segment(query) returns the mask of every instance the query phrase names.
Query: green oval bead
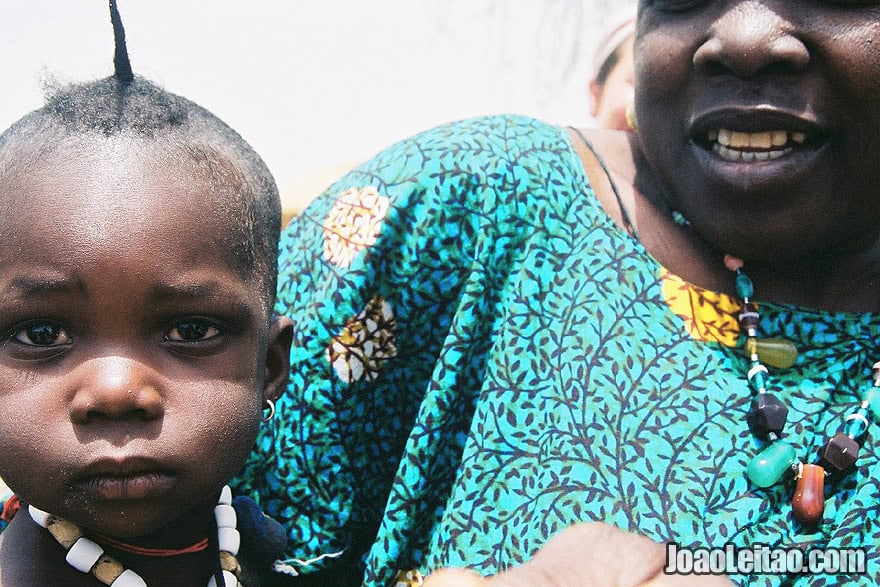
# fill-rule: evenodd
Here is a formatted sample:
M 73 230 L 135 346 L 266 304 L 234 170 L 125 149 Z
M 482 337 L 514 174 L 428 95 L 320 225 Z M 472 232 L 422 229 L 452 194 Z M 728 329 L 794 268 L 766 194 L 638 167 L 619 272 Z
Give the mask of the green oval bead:
M 779 481 L 782 477 L 797 461 L 795 449 L 790 445 L 784 442 L 777 441 L 770 444 L 754 457 L 748 465 L 747 472 L 748 479 L 755 485 L 762 488 L 770 487 Z
M 737 295 L 741 298 L 747 298 L 751 299 L 753 296 L 753 285 L 749 277 L 742 272 L 738 272 L 736 277 L 735 288 L 736 286 Z
M 792 341 L 784 338 L 756 338 L 753 343 L 749 345 L 748 352 L 753 350 L 764 364 L 777 368 L 784 369 L 791 367 L 796 361 L 798 354 L 797 348 Z

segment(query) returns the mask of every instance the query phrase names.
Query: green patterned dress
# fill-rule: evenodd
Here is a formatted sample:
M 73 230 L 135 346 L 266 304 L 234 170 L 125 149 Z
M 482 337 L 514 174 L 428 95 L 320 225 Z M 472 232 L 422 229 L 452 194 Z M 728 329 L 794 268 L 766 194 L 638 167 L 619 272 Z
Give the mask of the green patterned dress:
M 289 566 L 303 573 L 344 564 L 363 566 L 364 586 L 393 585 L 400 571 L 464 564 L 488 575 L 525 560 L 553 534 L 576 521 L 601 520 L 661 541 L 710 547 L 767 545 L 775 548 L 864 547 L 869 573 L 858 577 L 733 575 L 741 585 L 837 584 L 843 580 L 880 583 L 880 525 L 873 514 L 880 491 L 876 424 L 872 424 L 856 470 L 828 488 L 824 519 L 817 528 L 803 528 L 791 517 L 792 482 L 764 490 L 750 485 L 743 471 L 761 446 L 744 422 L 751 398 L 735 299 L 689 285 L 663 268 L 640 244 L 615 225 L 597 203 L 566 130 L 528 118 L 505 116 L 469 120 L 432 130 L 395 145 L 341 179 L 292 222 L 282 240 L 278 309 L 296 324 L 290 386 L 237 485 L 289 528 Z M 762 334 L 789 337 L 801 351 L 793 368 L 771 371 L 770 387 L 790 408 L 786 439 L 806 461 L 841 427 L 880 358 L 880 315 L 818 312 L 760 301 Z

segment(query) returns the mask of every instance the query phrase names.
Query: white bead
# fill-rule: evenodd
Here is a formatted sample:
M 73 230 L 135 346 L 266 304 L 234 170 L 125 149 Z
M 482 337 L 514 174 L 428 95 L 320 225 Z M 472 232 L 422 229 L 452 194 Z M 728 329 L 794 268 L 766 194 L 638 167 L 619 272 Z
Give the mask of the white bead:
M 237 587 L 239 584 L 234 574 L 229 571 L 223 570 L 224 587 Z M 213 575 L 209 581 L 207 587 L 217 587 L 217 583 Z
M 147 587 L 145 582 L 138 574 L 131 570 L 125 570 L 109 587 Z
M 89 573 L 92 567 L 102 555 L 104 551 L 98 544 L 87 538 L 81 536 L 72 546 L 66 555 L 66 559 L 68 563 L 82 573 Z
M 237 524 L 237 519 L 236 512 L 233 506 L 229 505 L 219 505 L 215 507 L 214 511 L 216 522 L 218 527 L 236 528 Z
M 220 497 L 217 504 L 224 505 L 231 505 L 232 501 L 232 495 L 231 490 L 228 485 L 223 487 L 221 491 Z
M 235 528 L 221 527 L 218 530 L 218 540 L 219 550 L 228 552 L 234 556 L 238 554 L 240 543 L 240 536 L 238 531 Z
M 32 505 L 29 505 L 28 510 L 30 515 L 34 522 L 44 528 L 48 527 L 49 518 L 51 517 L 51 514 L 39 509 Z

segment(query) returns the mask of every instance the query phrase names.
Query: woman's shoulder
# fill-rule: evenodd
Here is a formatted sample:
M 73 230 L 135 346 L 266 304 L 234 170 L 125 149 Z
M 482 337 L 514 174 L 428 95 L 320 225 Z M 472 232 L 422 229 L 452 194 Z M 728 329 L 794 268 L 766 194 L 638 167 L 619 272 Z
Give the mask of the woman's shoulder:
M 499 199 L 511 198 L 522 204 L 523 194 L 535 194 L 537 200 L 549 181 L 578 187 L 583 185 L 583 174 L 570 137 L 565 128 L 531 117 L 519 115 L 494 115 L 449 122 L 411 136 L 388 147 L 335 182 L 312 207 L 312 212 L 334 205 L 341 194 L 367 190 L 388 197 L 392 207 L 415 205 L 414 199 L 434 204 L 471 201 L 489 205 L 500 204 Z
M 521 115 L 493 115 L 460 120 L 439 125 L 411 136 L 385 149 L 363 167 L 370 169 L 384 169 L 407 170 L 412 176 L 427 177 L 438 177 L 445 173 L 465 171 L 476 173 L 502 173 L 511 168 L 511 161 L 522 167 L 533 167 L 549 160 L 558 163 L 561 154 L 568 158 L 572 152 L 571 140 L 564 128 L 535 118 Z
M 447 140 L 453 143 L 467 143 L 474 138 L 492 139 L 503 145 L 522 143 L 565 140 L 566 133 L 564 128 L 531 116 L 516 114 L 499 114 L 467 118 L 438 125 L 430 129 L 413 135 L 412 139 L 419 142 L 437 139 Z

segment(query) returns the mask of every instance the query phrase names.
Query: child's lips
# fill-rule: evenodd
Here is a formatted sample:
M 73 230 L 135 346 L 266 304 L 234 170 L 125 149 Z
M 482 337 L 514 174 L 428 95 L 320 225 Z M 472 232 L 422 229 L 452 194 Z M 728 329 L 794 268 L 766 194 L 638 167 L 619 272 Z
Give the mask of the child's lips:
M 100 460 L 85 468 L 76 479 L 75 485 L 87 493 L 104 500 L 130 500 L 157 497 L 173 491 L 177 476 L 151 459 L 129 458 L 120 460 L 112 459 Z
M 174 477 L 168 473 L 160 472 L 143 472 L 118 476 L 96 476 L 85 479 L 79 482 L 79 486 L 88 493 L 102 500 L 133 500 L 157 497 L 168 493 L 174 489 Z

